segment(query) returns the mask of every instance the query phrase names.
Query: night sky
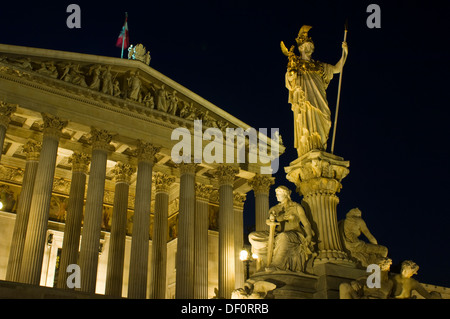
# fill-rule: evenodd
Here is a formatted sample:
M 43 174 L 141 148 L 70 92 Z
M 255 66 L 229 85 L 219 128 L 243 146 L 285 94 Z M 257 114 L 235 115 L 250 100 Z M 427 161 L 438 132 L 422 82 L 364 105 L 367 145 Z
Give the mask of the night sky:
M 343 188 L 339 194 L 338 219 L 342 219 L 351 208 L 359 207 L 370 230 L 380 244 L 387 246 L 395 271 L 403 260 L 411 259 L 421 267 L 415 278 L 422 282 L 450 287 L 449 225 L 450 169 L 448 80 L 450 53 L 448 48 L 450 5 L 448 1 L 295 1 L 117 1 L 71 1 L 37 1 L 32 4 L 9 1 L 0 10 L 0 43 L 118 57 L 121 51 L 115 45 L 127 11 L 131 44 L 142 43 L 151 51 L 151 66 L 254 128 L 279 128 L 287 149 L 280 159 L 280 169 L 276 175 L 276 186 L 285 185 L 294 190 L 293 184 L 286 180 L 283 167 L 297 158 L 293 143 L 293 119 L 284 82 L 287 59 L 281 52 L 279 44 L 282 39 L 289 48 L 303 24 L 314 26 L 309 33 L 315 44 L 314 59 L 335 65 L 341 55 L 345 19 L 349 24 L 348 38 L 349 56 L 344 69 L 335 149 L 334 153 L 350 161 L 350 173 L 343 181 Z M 68 29 L 66 8 L 71 2 L 81 6 L 81 29 Z M 381 7 L 381 29 L 371 29 L 366 26 L 367 7 L 372 2 Z M 327 91 L 333 122 L 334 118 L 339 75 L 335 75 Z M 254 197 L 251 191 L 244 209 L 246 225 L 251 225 L 254 217 Z M 275 205 L 276 201 L 272 187 L 270 204 Z M 301 201 L 297 194 L 293 199 Z

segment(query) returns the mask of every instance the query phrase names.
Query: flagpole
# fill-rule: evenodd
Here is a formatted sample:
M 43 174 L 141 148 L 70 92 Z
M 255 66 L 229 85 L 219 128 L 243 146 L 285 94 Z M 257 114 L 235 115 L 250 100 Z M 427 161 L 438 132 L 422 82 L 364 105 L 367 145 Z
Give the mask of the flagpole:
M 126 38 L 126 34 L 125 25 L 127 22 L 127 17 L 128 15 L 126 11 L 125 14 L 126 18 L 125 21 L 123 29 L 124 27 L 124 36 L 122 38 L 122 44 L 121 59 L 123 58 L 124 43 Z
M 124 33 L 124 37 L 122 39 L 122 46 L 121 55 L 121 59 L 123 59 L 123 55 L 124 45 L 126 34 L 127 33 Z
M 339 107 L 340 97 L 341 85 L 342 81 L 343 65 L 342 66 L 342 67 L 339 78 L 338 92 L 336 106 L 335 118 L 333 132 L 331 149 L 331 153 L 334 154 L 334 150 L 336 131 L 337 123 Z M 344 38 L 343 42 L 346 42 L 347 33 L 348 29 L 347 20 L 345 24 Z

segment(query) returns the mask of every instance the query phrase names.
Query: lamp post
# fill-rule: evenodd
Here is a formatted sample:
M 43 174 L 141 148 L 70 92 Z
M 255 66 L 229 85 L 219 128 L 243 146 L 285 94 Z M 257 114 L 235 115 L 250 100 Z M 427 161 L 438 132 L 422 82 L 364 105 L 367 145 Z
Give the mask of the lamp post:
M 250 254 L 250 253 L 247 249 L 243 249 L 240 253 L 240 260 L 244 262 L 246 266 L 246 280 L 248 280 L 250 275 L 249 273 L 250 269 L 250 263 L 258 258 L 259 257 L 255 254 Z

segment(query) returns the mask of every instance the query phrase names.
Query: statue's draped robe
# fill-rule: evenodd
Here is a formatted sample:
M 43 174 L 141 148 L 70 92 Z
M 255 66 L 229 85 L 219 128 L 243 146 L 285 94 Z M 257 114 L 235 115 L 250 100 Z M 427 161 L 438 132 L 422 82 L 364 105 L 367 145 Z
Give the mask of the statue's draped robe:
M 298 67 L 297 72 L 287 71 L 285 77 L 286 86 L 289 91 L 289 97 L 288 101 L 292 106 L 292 110 L 294 114 L 294 144 L 300 155 L 305 153 L 313 149 L 320 149 L 325 150 L 328 137 L 331 126 L 331 115 L 326 96 L 326 89 L 333 76 L 334 68 L 332 65 L 320 62 L 309 62 L 300 60 L 300 64 L 306 65 L 306 67 Z
M 284 229 L 276 234 L 274 239 L 273 256 L 271 264 L 267 265 L 267 255 L 269 232 L 267 231 L 257 231 L 249 234 L 249 240 L 252 246 L 252 253 L 255 253 L 268 267 L 273 267 L 280 270 L 288 270 L 298 272 L 305 272 L 306 268 L 306 264 L 312 253 L 309 246 L 306 243 L 306 232 L 300 222 L 300 216 L 298 216 L 297 206 L 301 206 L 297 203 L 291 201 L 287 206 L 283 207 L 281 204 L 275 205 L 275 209 L 280 208 L 280 211 L 284 210 L 288 213 L 296 214 L 296 221 L 299 226 L 294 229 L 284 230 Z M 282 221 L 282 227 L 284 222 Z
M 346 217 L 346 219 L 339 221 L 338 226 L 343 246 L 347 253 L 353 258 L 359 261 L 363 267 L 367 267 L 370 264 L 378 263 L 380 259 L 384 259 L 387 255 L 388 249 L 384 246 L 376 244 L 367 243 L 359 238 L 361 234 L 360 225 L 365 225 L 365 223 L 360 217 Z

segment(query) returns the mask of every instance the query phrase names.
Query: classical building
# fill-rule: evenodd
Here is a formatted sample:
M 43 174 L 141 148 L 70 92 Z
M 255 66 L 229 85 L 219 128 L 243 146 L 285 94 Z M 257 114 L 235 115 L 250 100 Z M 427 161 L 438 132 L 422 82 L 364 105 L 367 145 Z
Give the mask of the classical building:
M 219 296 L 229 298 L 233 290 L 244 285 L 244 268 L 238 257 L 243 245 L 243 207 L 247 192 L 254 190 L 255 196 L 256 229 L 264 229 L 267 215 L 269 187 L 274 183 L 270 174 L 261 174 L 263 168 L 270 167 L 272 139 L 268 139 L 266 153 L 258 152 L 258 161 L 237 162 L 239 142 L 232 147 L 237 151 L 224 163 L 191 160 L 192 156 L 185 156 L 180 164 L 173 160 L 171 151 L 178 140 L 173 140 L 172 134 L 177 128 L 192 135 L 192 146 L 204 148 L 212 141 L 200 139 L 202 145 L 195 145 L 194 120 L 202 120 L 201 134 L 210 127 L 223 133 L 223 143 L 214 142 L 224 148 L 226 128 L 250 129 L 248 125 L 152 68 L 143 61 L 7 45 L 0 45 L 0 147 L 3 151 L 0 160 L 0 280 L 3 287 L 26 285 L 54 287 L 53 294 L 77 291 L 81 294 L 98 294 L 115 297 L 144 298 L 213 298 L 217 287 Z M 80 288 L 67 285 L 78 282 L 70 276 L 78 272 L 80 276 Z M 248 154 L 252 149 L 248 137 L 245 141 L 245 149 Z

